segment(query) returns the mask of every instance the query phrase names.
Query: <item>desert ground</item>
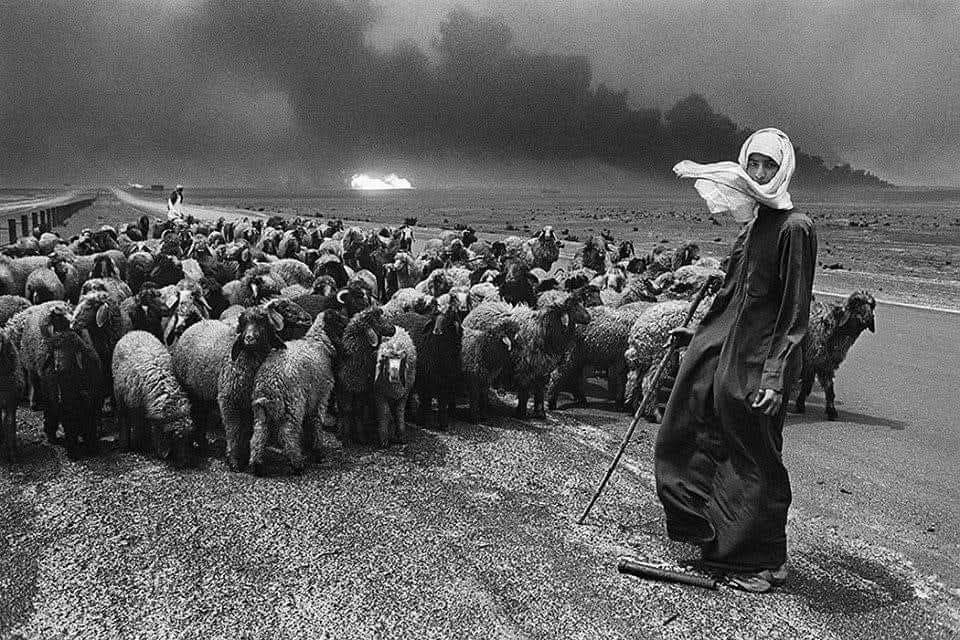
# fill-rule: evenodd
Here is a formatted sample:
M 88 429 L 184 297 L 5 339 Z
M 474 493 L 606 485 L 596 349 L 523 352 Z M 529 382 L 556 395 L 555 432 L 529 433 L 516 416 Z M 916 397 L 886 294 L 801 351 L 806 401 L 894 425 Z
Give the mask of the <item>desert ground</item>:
M 816 388 L 805 415 L 787 417 L 784 460 L 793 477 L 794 501 L 789 522 L 791 579 L 783 589 L 765 596 L 663 584 L 617 575 L 616 558 L 627 554 L 676 569 L 696 551 L 667 541 L 652 483 L 652 448 L 657 426 L 644 424 L 586 526 L 575 523 L 630 422 L 596 388 L 590 408 L 551 412 L 546 421 L 521 422 L 510 417 L 512 396 L 502 395 L 493 417 L 478 426 L 457 421 L 446 434 L 415 428 L 409 443 L 384 450 L 342 446 L 330 437 L 324 460 L 301 476 L 256 477 L 229 472 L 220 450 L 199 469 L 180 471 L 146 457 L 116 451 L 114 423 L 104 421 L 102 455 L 74 463 L 42 440 L 39 414 L 21 410 L 23 458 L 0 472 L 0 638 L 952 638 L 960 632 L 960 493 L 956 465 L 960 444 L 956 432 L 960 316 L 880 303 L 875 334 L 863 335 L 837 375 L 839 421 L 826 422 Z M 602 228 L 633 241 L 639 251 L 695 239 L 706 254 L 722 255 L 737 232 L 733 222 L 709 220 L 692 199 L 546 194 L 338 194 L 322 198 L 186 191 L 187 203 L 217 215 L 317 215 L 374 224 L 397 224 L 412 216 L 426 229 L 468 224 L 489 234 L 531 233 L 546 223 L 581 240 Z M 816 281 L 819 291 L 841 293 L 865 286 L 882 299 L 960 310 L 960 209 L 939 201 L 937 216 L 906 198 L 885 206 L 821 201 L 808 206 L 820 234 L 821 262 Z M 124 222 L 152 209 L 104 192 L 95 205 L 70 220 L 65 230 Z

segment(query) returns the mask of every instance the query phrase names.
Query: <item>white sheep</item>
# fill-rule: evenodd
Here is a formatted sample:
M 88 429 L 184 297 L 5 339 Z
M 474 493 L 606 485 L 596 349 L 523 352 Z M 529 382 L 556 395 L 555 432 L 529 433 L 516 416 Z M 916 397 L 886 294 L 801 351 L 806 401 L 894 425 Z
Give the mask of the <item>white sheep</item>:
M 112 366 L 116 415 L 120 430 L 120 447 L 126 450 L 135 449 L 142 452 L 151 449 L 162 459 L 169 459 L 178 464 L 185 465 L 194 461 L 193 446 L 194 438 L 190 404 L 186 393 L 174 375 L 170 353 L 156 337 L 146 331 L 132 331 L 121 338 L 114 348 Z

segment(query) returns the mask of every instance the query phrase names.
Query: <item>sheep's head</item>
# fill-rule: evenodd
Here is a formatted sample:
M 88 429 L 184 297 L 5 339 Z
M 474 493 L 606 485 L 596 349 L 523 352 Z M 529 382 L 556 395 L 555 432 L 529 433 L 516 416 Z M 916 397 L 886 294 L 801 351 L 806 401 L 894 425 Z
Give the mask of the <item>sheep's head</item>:
M 443 271 L 437 270 L 430 274 L 428 278 L 427 292 L 436 297 L 438 297 L 448 292 L 453 286 L 453 280 Z
M 843 306 L 837 308 L 838 318 L 838 327 L 848 327 L 857 332 L 867 329 L 875 333 L 875 318 L 874 314 L 876 303 L 872 295 L 866 291 L 856 291 L 850 295 Z
M 112 321 L 114 303 L 107 292 L 100 290 L 92 290 L 82 295 L 73 314 L 70 325 L 73 330 L 80 331 L 94 327 L 99 328 L 104 328 Z
M 266 273 L 256 273 L 258 274 L 246 276 L 247 284 L 252 295 L 254 305 L 266 300 L 281 295 L 282 287 L 276 279 Z
M 519 326 L 515 320 L 507 319 L 494 327 L 490 332 L 490 337 L 493 344 L 498 348 L 502 349 L 504 354 L 508 354 L 513 350 L 519 330 Z
M 351 282 L 348 286 L 338 291 L 336 295 L 336 300 L 348 317 L 352 317 L 361 311 L 371 306 L 372 300 L 366 287 L 357 282 Z
M 154 287 L 144 286 L 135 297 L 136 303 L 128 312 L 129 318 L 133 329 L 147 331 L 163 341 L 163 318 L 166 308 L 161 299 L 159 291 Z
M 699 258 L 699 246 L 694 243 L 685 243 L 675 250 L 673 257 L 672 269 L 675 270 L 683 266 L 691 264 Z
M 333 277 L 326 275 L 321 275 L 314 280 L 311 289 L 311 293 L 317 295 L 327 297 L 333 294 L 337 289 L 337 284 Z
M 95 256 L 90 275 L 93 278 L 105 278 L 110 277 L 115 278 L 119 278 L 119 271 L 115 262 L 111 256 L 105 254 L 101 254 Z
M 438 299 L 438 310 L 432 315 L 431 324 L 431 333 L 435 336 L 458 337 L 462 334 L 461 321 L 466 312 L 466 303 L 462 302 L 459 293 L 452 293 Z
M 166 326 L 164 333 L 164 341 L 169 347 L 190 326 L 202 320 L 209 319 L 210 307 L 202 293 L 200 286 L 192 283 L 184 283 L 168 292 L 163 302 L 172 315 Z
M 589 284 L 590 279 L 586 274 L 578 273 L 567 277 L 564 281 L 563 287 L 565 291 L 571 292 Z
M 378 307 L 372 307 L 361 312 L 355 316 L 352 322 L 356 322 L 358 327 L 362 327 L 367 345 L 374 349 L 378 348 L 383 338 L 393 336 L 396 330 L 394 325 L 385 318 L 382 309 Z
M 348 283 L 349 277 L 345 268 L 340 258 L 333 254 L 324 254 L 319 257 L 315 263 L 313 269 L 314 275 L 318 277 L 323 275 L 327 275 L 333 278 L 338 287 L 344 287 Z
M 236 330 L 237 335 L 234 341 L 231 351 L 231 357 L 234 361 L 240 356 L 241 352 L 256 353 L 265 353 L 274 348 L 285 348 L 285 344 L 280 338 L 278 334 L 284 328 L 284 321 L 279 312 L 261 307 L 252 307 L 244 310 L 240 316 Z
M 588 312 L 586 312 L 586 307 L 593 307 L 603 305 L 600 295 L 600 289 L 596 286 L 591 284 L 587 284 L 571 292 L 568 302 L 572 305 L 577 302 L 583 310 L 583 313 L 574 314 L 576 307 L 570 306 L 572 322 L 583 324 L 588 323 L 590 318 Z M 586 314 L 586 319 L 581 319 L 585 316 L 582 314 Z
M 302 338 L 313 324 L 313 319 L 301 306 L 289 299 L 283 298 L 274 298 L 263 304 L 268 311 L 275 311 L 283 317 L 283 328 L 277 332 L 282 341 L 291 340 Z

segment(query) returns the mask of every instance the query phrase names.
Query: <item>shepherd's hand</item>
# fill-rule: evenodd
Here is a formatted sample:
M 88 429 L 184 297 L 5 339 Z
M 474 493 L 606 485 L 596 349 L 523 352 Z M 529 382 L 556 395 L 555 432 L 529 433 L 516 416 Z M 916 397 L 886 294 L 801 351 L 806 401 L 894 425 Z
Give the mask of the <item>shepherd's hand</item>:
M 782 394 L 776 390 L 768 389 L 759 389 L 756 395 L 756 398 L 752 405 L 752 408 L 768 416 L 774 416 L 779 412 L 782 402 Z
M 666 346 L 674 346 L 678 348 L 683 348 L 688 346 L 695 332 L 694 329 L 687 327 L 678 327 L 669 331 L 670 340 Z

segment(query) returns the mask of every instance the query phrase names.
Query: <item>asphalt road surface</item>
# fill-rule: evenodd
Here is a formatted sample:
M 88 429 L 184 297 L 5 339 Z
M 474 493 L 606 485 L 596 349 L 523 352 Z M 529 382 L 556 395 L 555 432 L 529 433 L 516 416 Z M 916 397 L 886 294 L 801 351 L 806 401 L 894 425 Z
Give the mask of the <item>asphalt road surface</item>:
M 676 567 L 696 551 L 665 539 L 661 512 L 652 489 L 652 443 L 657 427 L 644 424 L 586 526 L 575 522 L 616 449 L 629 421 L 600 398 L 584 409 L 553 412 L 546 421 L 519 422 L 510 417 L 509 396 L 484 425 L 457 423 L 445 434 L 415 428 L 408 444 L 387 449 L 342 448 L 332 440 L 323 461 L 302 475 L 260 478 L 228 472 L 221 455 L 198 470 L 176 471 L 150 458 L 117 452 L 108 434 L 102 455 L 75 463 L 42 441 L 39 416 L 21 410 L 22 460 L 0 472 L 0 638 L 732 638 L 951 638 L 960 633 L 960 501 L 958 497 L 960 316 L 880 304 L 876 334 L 863 334 L 837 374 L 839 422 L 825 422 L 819 390 L 808 400 L 807 415 L 788 417 L 784 454 L 795 494 L 789 523 L 791 578 L 779 592 L 757 596 L 724 589 L 714 592 L 620 576 L 615 569 L 618 555 L 626 554 Z

